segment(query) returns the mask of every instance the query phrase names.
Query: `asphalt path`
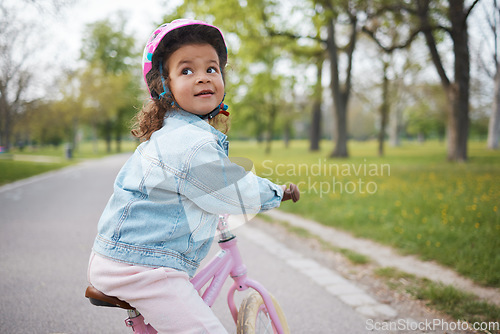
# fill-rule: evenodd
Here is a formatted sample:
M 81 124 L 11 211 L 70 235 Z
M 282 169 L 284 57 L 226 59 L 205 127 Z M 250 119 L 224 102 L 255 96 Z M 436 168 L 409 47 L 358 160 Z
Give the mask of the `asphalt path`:
M 86 162 L 62 170 L 0 187 L 0 334 L 29 333 L 131 333 L 124 325 L 126 311 L 92 306 L 83 295 L 87 285 L 86 270 L 98 220 L 111 193 L 114 178 L 128 156 L 124 154 Z M 247 238 L 243 226 L 239 240 L 239 246 L 250 276 L 262 283 L 276 296 L 285 312 L 292 333 L 365 333 L 365 319 L 313 281 Z M 227 283 L 213 310 L 231 334 L 236 331 L 226 303 Z M 215 254 L 218 246 L 214 244 L 209 256 Z M 241 300 L 245 293 L 238 293 L 237 300 Z

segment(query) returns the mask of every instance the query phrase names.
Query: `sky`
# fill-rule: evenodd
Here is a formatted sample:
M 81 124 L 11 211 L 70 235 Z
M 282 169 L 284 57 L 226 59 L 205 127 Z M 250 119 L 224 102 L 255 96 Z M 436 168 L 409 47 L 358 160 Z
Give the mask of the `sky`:
M 56 11 L 49 4 L 56 0 L 35 1 L 35 5 L 28 1 L 21 2 L 17 0 L 0 0 L 13 6 L 7 8 L 16 8 L 15 12 L 17 17 L 23 21 L 33 21 L 36 28 L 29 44 L 23 46 L 29 50 L 30 59 L 26 59 L 27 66 L 39 66 L 33 93 L 37 97 L 45 96 L 52 90 L 48 87 L 56 82 L 55 78 L 61 74 L 63 70 L 73 70 L 78 68 L 83 35 L 87 25 L 96 21 L 112 17 L 120 11 L 124 12 L 128 20 L 126 26 L 126 33 L 135 36 L 138 48 L 142 48 L 151 33 L 164 15 L 177 6 L 181 0 L 75 0 L 73 5 L 62 7 L 61 11 Z
M 43 21 L 43 29 L 41 41 L 45 44 L 34 54 L 40 62 L 45 79 L 42 78 L 39 91 L 43 93 L 43 87 L 50 82 L 53 77 L 61 73 L 59 69 L 75 69 L 78 65 L 83 34 L 87 24 L 110 17 L 119 11 L 123 11 L 129 19 L 127 23 L 127 33 L 133 34 L 138 42 L 138 47 L 142 48 L 152 31 L 160 21 L 162 16 L 178 5 L 183 0 L 73 0 L 75 4 L 54 15 L 47 15 L 35 9 L 29 14 L 22 13 L 23 16 L 32 15 L 39 21 L 41 16 Z M 476 36 L 480 34 L 476 24 L 470 24 L 471 35 Z M 0 0 L 7 3 L 19 3 L 19 0 Z M 41 4 L 56 0 L 35 0 Z M 480 13 L 484 10 L 477 8 L 473 14 Z M 429 67 L 431 74 L 435 75 L 433 68 Z M 473 56 L 477 57 L 477 52 L 472 51 Z M 359 63 L 358 68 L 364 68 Z
M 127 23 L 127 32 L 135 35 L 137 40 L 146 42 L 150 34 L 154 29 L 156 24 L 167 11 L 167 6 L 161 6 L 161 0 L 78 0 L 76 4 L 64 10 L 60 15 L 62 19 L 53 22 L 54 36 L 58 44 L 64 44 L 64 51 L 67 55 L 65 58 L 69 60 L 78 58 L 80 50 L 83 33 L 87 24 L 100 20 L 108 18 L 119 11 L 124 11 L 129 19 Z M 169 1 L 170 4 L 177 1 Z

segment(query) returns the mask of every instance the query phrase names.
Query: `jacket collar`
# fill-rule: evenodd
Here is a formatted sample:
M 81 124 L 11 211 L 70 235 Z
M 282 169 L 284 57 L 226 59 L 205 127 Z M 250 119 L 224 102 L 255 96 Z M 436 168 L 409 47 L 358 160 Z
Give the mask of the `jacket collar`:
M 168 118 L 173 118 L 181 120 L 210 132 L 218 138 L 219 142 L 224 143 L 227 139 L 227 135 L 219 131 L 209 124 L 207 120 L 203 120 L 197 115 L 186 111 L 182 109 L 175 109 L 177 110 L 167 112 L 165 116 L 163 126 Z

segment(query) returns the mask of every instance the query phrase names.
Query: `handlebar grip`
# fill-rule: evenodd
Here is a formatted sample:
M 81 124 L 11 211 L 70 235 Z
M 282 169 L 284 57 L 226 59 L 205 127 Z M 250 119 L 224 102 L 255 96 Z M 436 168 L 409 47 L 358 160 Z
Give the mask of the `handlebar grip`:
M 290 184 L 289 188 L 284 191 L 284 195 L 283 196 L 282 201 L 290 200 L 290 198 L 293 202 L 297 202 L 300 198 L 300 192 L 296 184 Z

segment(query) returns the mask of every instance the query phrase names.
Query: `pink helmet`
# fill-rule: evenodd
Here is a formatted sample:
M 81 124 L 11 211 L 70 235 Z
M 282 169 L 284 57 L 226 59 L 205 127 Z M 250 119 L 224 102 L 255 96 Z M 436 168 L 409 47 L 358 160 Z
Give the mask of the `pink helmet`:
M 181 29 L 188 33 L 191 29 L 185 27 L 201 26 L 207 28 L 203 31 L 211 32 L 215 39 L 214 45 L 213 45 L 220 57 L 222 56 L 227 60 L 227 49 L 222 32 L 216 27 L 202 21 L 190 19 L 179 19 L 171 22 L 163 24 L 154 30 L 145 47 L 142 60 L 143 77 L 152 98 L 158 98 L 156 92 L 152 91 L 149 84 L 147 76 L 154 66 L 158 66 L 161 73 L 162 63 L 158 64 L 158 61 L 163 57 L 156 52 L 161 42 L 163 46 L 169 43 L 168 37 L 172 35 L 170 34 L 172 31 Z

